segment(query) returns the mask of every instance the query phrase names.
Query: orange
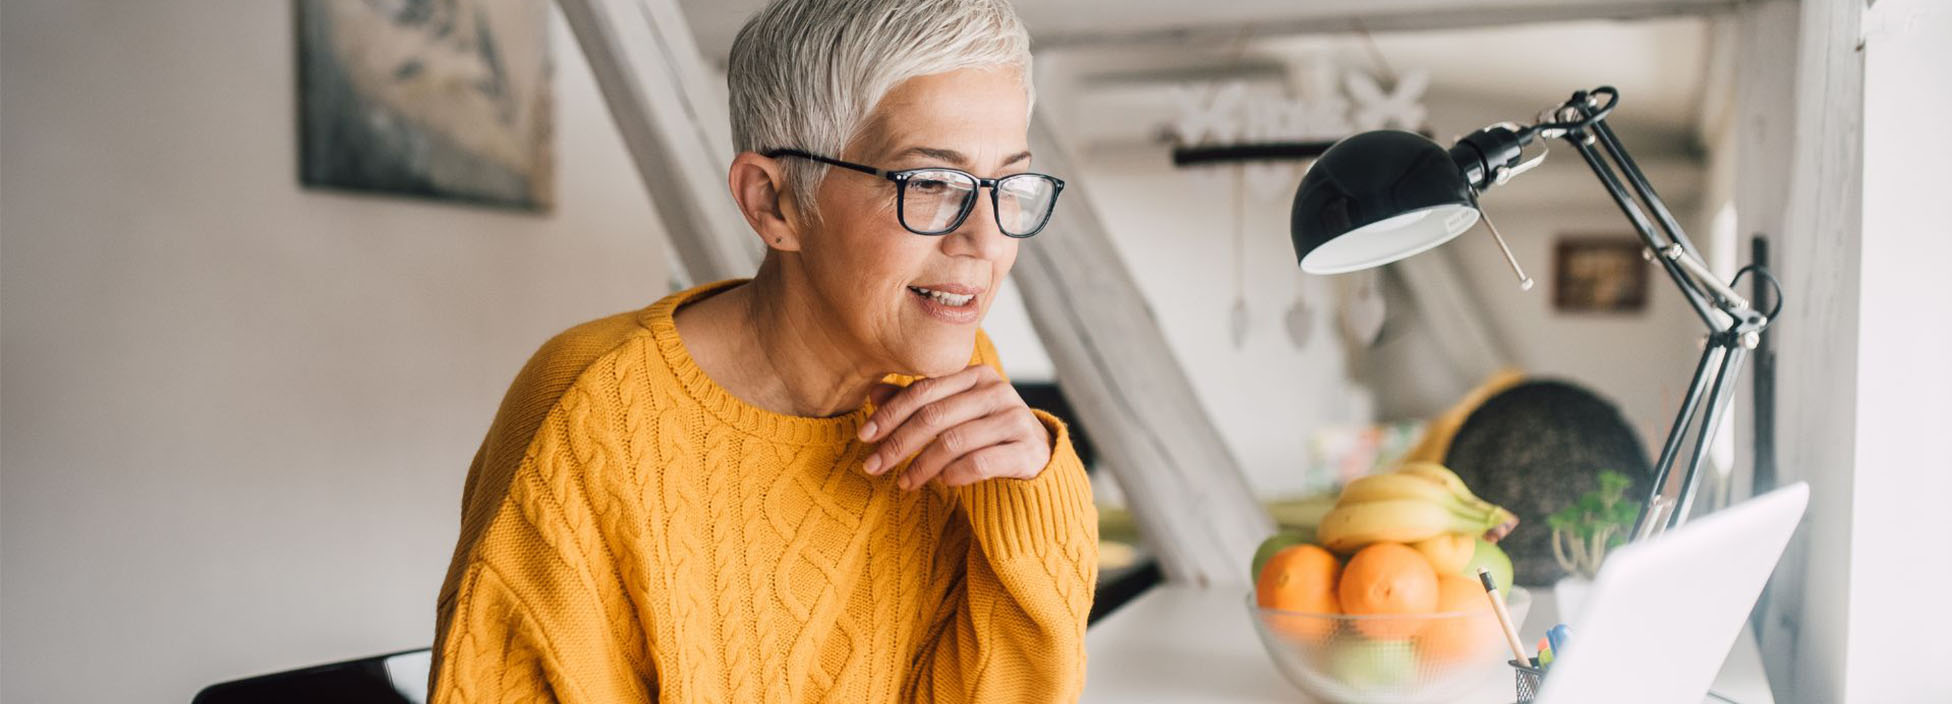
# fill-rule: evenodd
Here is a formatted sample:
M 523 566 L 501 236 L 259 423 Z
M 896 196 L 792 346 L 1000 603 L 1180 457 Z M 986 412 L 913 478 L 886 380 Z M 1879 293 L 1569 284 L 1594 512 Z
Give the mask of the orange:
M 1425 556 L 1439 575 L 1460 574 L 1473 557 L 1475 552 L 1477 537 L 1472 535 L 1454 534 L 1443 534 L 1409 545 Z
M 1458 575 L 1440 575 L 1438 579 L 1438 613 L 1468 612 L 1469 616 L 1434 619 L 1418 634 L 1418 650 L 1425 658 L 1437 661 L 1454 661 L 1468 658 L 1488 646 L 1495 646 L 1499 639 L 1497 622 L 1488 601 L 1489 597 L 1478 580 Z
M 1336 620 L 1329 615 L 1340 613 L 1336 589 L 1341 566 L 1335 556 L 1324 548 L 1309 543 L 1283 548 L 1268 559 L 1256 583 L 1256 601 L 1261 608 L 1321 615 L 1267 614 L 1271 626 L 1288 636 L 1318 641 L 1333 633 Z
M 1411 617 L 1436 611 L 1439 599 L 1437 575 L 1428 560 L 1416 550 L 1398 543 L 1374 543 L 1358 551 L 1344 568 L 1338 587 L 1339 604 L 1347 614 L 1385 614 Z M 1424 626 L 1425 620 L 1417 618 L 1389 618 L 1385 619 L 1356 619 L 1356 627 L 1366 634 L 1380 639 L 1408 639 Z

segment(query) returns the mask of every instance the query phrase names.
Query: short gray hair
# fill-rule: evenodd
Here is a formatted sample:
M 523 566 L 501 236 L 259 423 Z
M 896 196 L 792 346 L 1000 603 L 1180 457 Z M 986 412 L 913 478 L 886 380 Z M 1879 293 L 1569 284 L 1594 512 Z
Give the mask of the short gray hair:
M 837 158 L 858 133 L 874 107 L 888 91 L 906 79 L 969 68 L 1012 67 L 1020 70 L 1027 96 L 1034 103 L 1028 35 L 1008 0 L 774 0 L 745 23 L 731 48 L 728 77 L 731 128 L 735 147 L 741 152 L 791 148 Z M 806 219 L 817 220 L 814 194 L 828 167 L 810 160 L 793 159 L 784 164 L 788 184 Z

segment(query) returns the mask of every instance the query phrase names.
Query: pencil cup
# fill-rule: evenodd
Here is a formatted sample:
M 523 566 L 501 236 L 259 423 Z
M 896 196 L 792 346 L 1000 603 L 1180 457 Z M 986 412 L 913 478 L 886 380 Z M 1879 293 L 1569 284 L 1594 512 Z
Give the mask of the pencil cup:
M 1516 682 L 1516 704 L 1529 704 L 1535 700 L 1542 685 L 1544 671 L 1540 668 L 1531 667 L 1529 663 L 1517 660 L 1509 660 L 1508 664 L 1514 669 Z

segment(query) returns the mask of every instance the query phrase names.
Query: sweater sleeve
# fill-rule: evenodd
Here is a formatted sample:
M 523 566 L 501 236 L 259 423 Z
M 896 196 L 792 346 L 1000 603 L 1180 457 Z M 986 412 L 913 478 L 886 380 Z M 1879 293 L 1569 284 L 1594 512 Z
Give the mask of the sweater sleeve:
M 616 550 L 603 526 L 618 523 L 615 501 L 592 497 L 611 493 L 601 488 L 614 474 L 602 459 L 613 455 L 597 448 L 603 442 L 578 429 L 603 413 L 587 407 L 589 395 L 572 390 L 542 424 L 502 495 L 475 499 L 500 501 L 498 509 L 469 549 L 462 551 L 453 597 L 440 603 L 429 694 L 431 704 L 468 704 L 494 702 L 655 702 L 657 685 L 643 630 L 610 555 Z
M 1097 580 L 1097 516 L 1087 476 L 1063 421 L 1042 411 L 1033 411 L 1052 435 L 1051 461 L 1032 480 L 991 479 L 954 490 L 959 513 L 965 516 L 970 533 L 963 582 L 950 589 L 925 642 L 908 692 L 911 702 L 1038 701 L 1071 702 L 1081 694 L 1085 677 L 1084 635 Z M 987 362 L 994 363 L 994 351 L 984 349 Z

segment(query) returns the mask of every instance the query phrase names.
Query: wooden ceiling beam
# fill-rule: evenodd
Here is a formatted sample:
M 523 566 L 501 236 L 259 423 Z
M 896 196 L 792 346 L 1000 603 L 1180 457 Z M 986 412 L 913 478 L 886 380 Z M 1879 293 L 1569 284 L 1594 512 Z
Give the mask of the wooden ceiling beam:
M 1100 29 L 1066 28 L 1067 22 L 1050 20 L 1038 32 L 1034 9 L 1023 11 L 1033 28 L 1034 47 L 1040 51 L 1085 47 L 1138 46 L 1211 47 L 1229 45 L 1246 37 L 1261 38 L 1367 31 L 1373 33 L 1448 30 L 1541 23 L 1595 20 L 1633 20 L 1675 16 L 1719 14 L 1734 9 L 1741 0 L 1614 0 L 1579 2 L 1556 0 L 1462 0 L 1434 5 L 1426 0 L 1372 0 L 1356 4 L 1332 2 L 1292 3 L 1295 13 L 1246 21 L 1197 23 L 1176 16 L 1159 16 L 1125 26 Z

